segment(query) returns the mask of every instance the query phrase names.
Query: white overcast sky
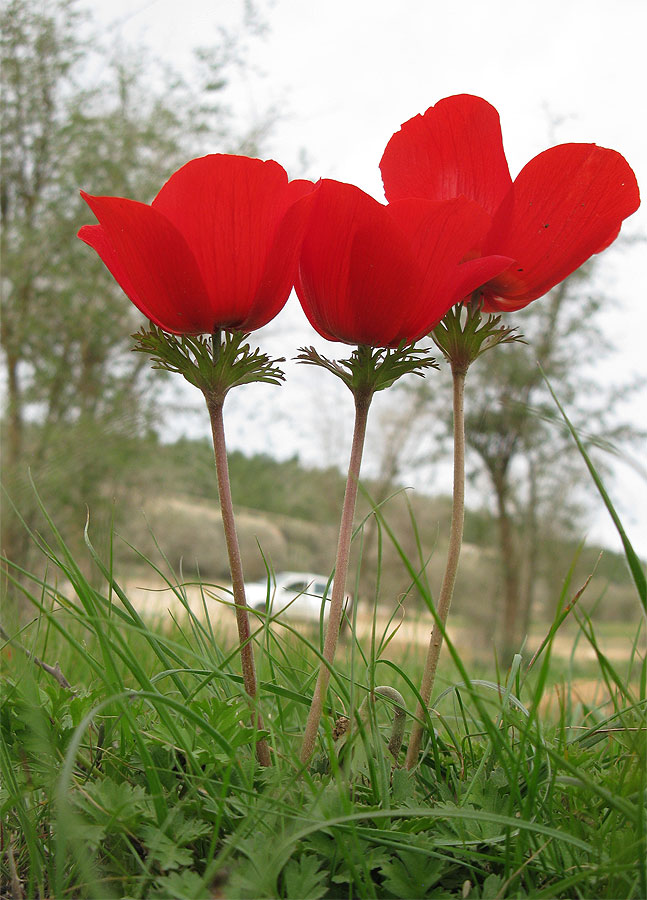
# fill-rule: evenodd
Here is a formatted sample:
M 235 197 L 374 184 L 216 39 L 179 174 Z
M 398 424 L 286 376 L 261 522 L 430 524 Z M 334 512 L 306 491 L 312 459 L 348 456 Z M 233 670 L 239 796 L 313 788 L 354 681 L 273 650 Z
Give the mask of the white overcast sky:
M 253 67 L 239 74 L 234 95 L 243 120 L 275 104 L 281 114 L 267 142 L 265 155 L 277 159 L 292 173 L 350 181 L 383 200 L 378 164 L 386 142 L 401 123 L 448 95 L 465 92 L 481 95 L 500 111 L 506 152 L 513 177 L 528 160 L 550 145 L 567 141 L 592 142 L 617 150 L 627 158 L 647 194 L 647 112 L 645 71 L 647 2 L 641 0 L 409 0 L 257 0 L 269 30 L 248 43 Z M 316 391 L 302 366 L 288 372 L 295 387 L 272 397 L 265 386 L 252 387 L 229 411 L 230 445 L 288 456 L 296 449 L 305 460 L 316 461 L 325 419 L 324 461 L 342 462 L 348 449 L 351 410 L 339 417 L 336 399 L 327 411 L 323 402 L 312 412 Z M 220 26 L 232 27 L 241 16 L 239 0 L 80 0 L 101 27 L 103 42 L 133 53 L 141 46 L 183 73 L 191 70 L 193 48 L 215 42 Z M 601 374 L 615 382 L 647 371 L 647 243 L 637 243 L 627 248 L 608 250 L 598 268 L 601 287 L 621 303 L 603 320 L 609 336 L 621 349 Z M 639 554 L 647 556 L 647 487 L 645 479 L 620 462 L 611 489 Z M 299 344 L 313 341 L 312 332 L 291 300 L 282 318 L 268 328 L 266 348 L 289 357 Z M 644 205 L 622 228 L 627 235 L 647 237 L 647 209 Z M 602 513 L 592 526 L 591 537 L 619 546 L 613 530 Z M 637 402 L 634 414 L 646 424 L 647 402 Z M 193 433 L 208 432 L 201 413 L 192 426 Z M 346 348 L 334 344 L 327 350 L 341 356 Z M 305 172 L 299 170 L 302 150 L 307 160 Z M 638 460 L 647 466 L 644 452 Z

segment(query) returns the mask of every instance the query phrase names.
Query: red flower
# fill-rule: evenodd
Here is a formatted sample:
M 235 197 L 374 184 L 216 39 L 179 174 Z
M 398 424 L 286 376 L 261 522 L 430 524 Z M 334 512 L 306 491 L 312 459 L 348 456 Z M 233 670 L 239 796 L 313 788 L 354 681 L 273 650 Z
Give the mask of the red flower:
M 488 281 L 483 288 L 485 311 L 520 309 L 550 290 L 594 254 L 604 249 L 617 237 L 622 221 L 638 208 L 640 201 L 635 175 L 620 153 L 590 144 L 563 144 L 543 152 L 526 165 L 512 183 L 503 149 L 498 112 L 489 103 L 475 96 L 461 95 L 446 98 L 408 122 L 389 141 L 380 165 L 388 201 L 414 197 L 440 201 L 463 196 L 475 201 L 493 218 L 480 250 L 485 254 L 501 254 L 516 260 L 506 271 Z
M 314 189 L 310 181 L 288 181 L 285 171 L 277 162 L 220 154 L 192 160 L 171 176 L 150 206 L 124 198 L 83 196 L 101 224 L 81 227 L 78 237 L 94 248 L 130 299 L 142 313 L 165 331 L 180 334 L 210 333 L 219 328 L 251 331 L 269 322 L 284 306 L 293 284 L 301 240 L 307 220 L 307 202 L 296 202 Z
M 296 288 L 302 307 L 314 328 L 328 340 L 379 347 L 394 347 L 404 341 L 412 342 L 428 333 L 453 305 L 485 281 L 507 268 L 511 260 L 495 256 L 462 261 L 481 240 L 489 224 L 489 217 L 477 204 L 463 198 L 442 202 L 407 200 L 384 206 L 355 186 L 324 179 L 315 187 L 309 221 L 301 252 Z

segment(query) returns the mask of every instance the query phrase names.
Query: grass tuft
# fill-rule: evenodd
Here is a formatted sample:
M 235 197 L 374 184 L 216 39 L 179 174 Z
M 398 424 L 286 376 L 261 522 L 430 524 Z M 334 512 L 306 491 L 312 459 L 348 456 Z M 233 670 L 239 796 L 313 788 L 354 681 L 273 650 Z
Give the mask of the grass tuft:
M 115 569 L 112 552 L 104 563 L 86 530 L 87 559 L 77 561 L 51 519 L 49 538 L 33 536 L 49 566 L 42 578 L 8 566 L 8 591 L 34 612 L 26 626 L 2 631 L 0 659 L 3 681 L 0 735 L 2 850 L 0 873 L 8 896 L 104 897 L 457 898 L 638 898 L 647 896 L 645 820 L 647 704 L 643 622 L 639 620 L 623 662 L 607 655 L 593 618 L 578 602 L 588 583 L 573 585 L 574 560 L 561 589 L 553 620 L 534 655 L 521 650 L 507 673 L 474 671 L 449 633 L 435 695 L 424 720 L 425 738 L 419 764 L 411 774 L 402 767 L 420 683 L 420 648 L 404 642 L 402 622 L 408 598 L 416 591 L 426 603 L 428 629 L 436 617 L 420 538 L 417 559 L 409 560 L 390 525 L 388 501 L 375 509 L 378 561 L 388 541 L 400 556 L 403 591 L 397 601 L 383 597 L 379 570 L 368 616 L 371 626 L 368 641 L 360 638 L 356 606 L 331 677 L 331 691 L 311 766 L 299 762 L 299 748 L 321 653 L 322 626 L 307 628 L 282 615 L 258 615 L 252 634 L 258 665 L 260 706 L 274 766 L 261 769 L 253 752 L 258 735 L 251 725 L 236 646 L 222 623 L 232 603 L 217 585 L 193 581 L 138 555 L 179 604 L 181 614 L 151 620 L 139 611 Z M 554 643 L 567 626 L 595 658 L 588 678 L 601 687 L 599 700 L 578 697 L 576 662 L 557 665 Z M 394 711 L 403 708 L 392 688 L 401 694 L 407 714 L 404 746 L 390 743 Z

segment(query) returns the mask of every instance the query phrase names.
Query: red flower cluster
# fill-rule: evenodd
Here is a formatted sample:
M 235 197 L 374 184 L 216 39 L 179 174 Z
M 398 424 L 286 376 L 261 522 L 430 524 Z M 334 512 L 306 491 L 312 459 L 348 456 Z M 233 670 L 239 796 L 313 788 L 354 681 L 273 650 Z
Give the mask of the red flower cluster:
M 483 99 L 465 94 L 446 98 L 408 122 L 390 139 L 380 164 L 387 199 L 392 202 L 413 197 L 439 201 L 464 196 L 478 203 L 491 219 L 480 248 L 481 254 L 501 254 L 515 261 L 506 271 L 488 280 L 483 289 L 486 311 L 520 309 L 550 290 L 594 254 L 606 248 L 617 237 L 622 221 L 638 208 L 640 200 L 635 176 L 624 158 L 616 152 L 589 144 L 563 144 L 545 151 L 529 162 L 512 182 L 503 148 L 498 112 Z
M 293 286 L 300 245 L 307 220 L 308 200 L 303 200 L 314 188 L 309 181 L 288 181 L 285 171 L 277 162 L 217 154 L 190 161 L 169 179 L 150 206 L 123 198 L 82 195 L 101 224 L 80 228 L 79 237 L 95 249 L 129 298 L 144 315 L 165 331 L 178 334 L 210 333 L 221 327 L 250 332 L 268 323 L 283 307 Z
M 492 256 L 463 261 L 482 240 L 489 225 L 489 217 L 477 204 L 464 198 L 439 202 L 411 199 L 384 206 L 354 186 L 324 179 L 315 189 L 312 208 L 301 254 L 296 290 L 304 311 L 314 328 L 326 339 L 373 346 L 393 347 L 403 342 L 410 343 L 428 333 L 454 304 L 509 266 L 510 258 Z
M 618 153 L 589 144 L 563 144 L 538 155 L 512 182 L 504 154 L 498 112 L 481 98 L 463 95 L 446 99 L 404 124 L 388 143 L 380 165 L 389 204 L 384 206 L 352 185 L 328 180 L 289 182 L 283 169 L 275 162 L 216 154 L 191 161 L 171 177 L 150 206 L 121 198 L 84 196 L 100 223 L 80 229 L 79 237 L 95 249 L 134 304 L 161 329 L 178 334 L 208 333 L 220 328 L 249 331 L 268 323 L 284 306 L 293 284 L 310 323 L 327 339 L 386 348 L 414 341 L 430 331 L 453 305 L 481 287 L 486 311 L 519 309 L 539 297 L 616 238 L 622 221 L 639 207 L 639 194 L 633 171 Z

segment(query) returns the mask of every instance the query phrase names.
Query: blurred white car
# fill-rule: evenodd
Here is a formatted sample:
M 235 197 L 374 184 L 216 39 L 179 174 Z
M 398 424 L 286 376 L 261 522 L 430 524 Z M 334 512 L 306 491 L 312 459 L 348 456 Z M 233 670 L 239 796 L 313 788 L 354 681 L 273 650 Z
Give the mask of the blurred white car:
M 245 587 L 247 602 L 251 609 L 262 612 L 270 612 L 272 616 L 282 612 L 287 617 L 315 622 L 320 620 L 322 602 L 325 596 L 324 621 L 328 619 L 332 589 L 332 581 L 328 586 L 328 577 L 311 573 L 295 572 L 284 572 L 276 574 L 269 584 L 267 580 L 247 583 Z M 345 600 L 346 612 L 350 610 L 351 597 L 347 594 Z

